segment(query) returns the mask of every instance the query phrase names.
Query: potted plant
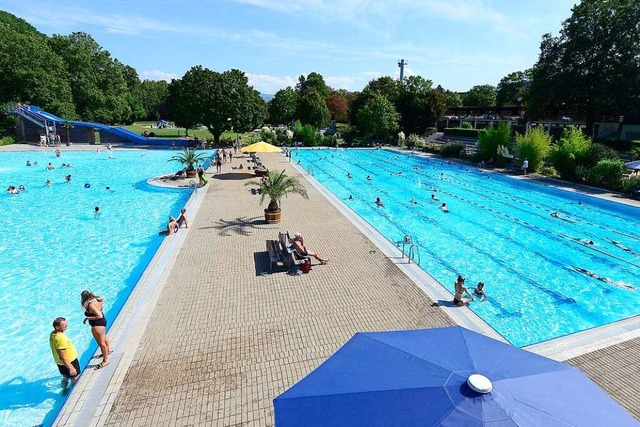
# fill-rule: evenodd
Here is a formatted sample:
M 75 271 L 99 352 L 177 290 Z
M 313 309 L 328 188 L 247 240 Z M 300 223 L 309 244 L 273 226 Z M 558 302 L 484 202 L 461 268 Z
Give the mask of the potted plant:
M 281 219 L 280 201 L 282 197 L 292 193 L 296 193 L 308 200 L 308 195 L 305 189 L 296 177 L 291 177 L 286 175 L 284 169 L 280 172 L 270 170 L 264 180 L 258 181 L 252 181 L 245 184 L 258 186 L 261 195 L 260 204 L 263 204 L 264 200 L 268 197 L 270 201 L 268 207 L 264 210 L 266 223 L 279 223 Z
M 203 154 L 198 154 L 194 148 L 182 147 L 181 152 L 173 156 L 169 161 L 174 161 L 178 162 L 183 165 L 186 169 L 186 176 L 189 178 L 193 178 L 197 176 L 195 166 L 199 162 L 204 161 L 206 156 Z

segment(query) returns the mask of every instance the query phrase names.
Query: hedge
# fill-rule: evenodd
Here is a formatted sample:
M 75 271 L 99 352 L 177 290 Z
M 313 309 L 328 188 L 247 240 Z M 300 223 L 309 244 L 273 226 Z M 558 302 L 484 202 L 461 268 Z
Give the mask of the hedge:
M 454 128 L 444 128 L 444 136 L 459 136 L 466 137 L 477 138 L 480 132 L 484 132 L 484 129 L 474 129 Z

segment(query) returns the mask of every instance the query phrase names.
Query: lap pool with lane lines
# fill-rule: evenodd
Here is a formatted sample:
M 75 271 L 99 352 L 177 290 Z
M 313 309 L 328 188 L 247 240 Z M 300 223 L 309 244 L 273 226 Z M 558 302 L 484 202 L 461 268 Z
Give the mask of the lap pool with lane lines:
M 522 347 L 603 325 L 637 315 L 640 310 L 640 281 L 637 276 L 640 265 L 640 238 L 636 232 L 640 218 L 640 209 L 479 170 L 441 160 L 382 150 L 297 150 L 294 158 L 321 183 L 394 244 L 410 234 L 420 253 L 421 268 L 452 292 L 457 274 L 463 275 L 469 288 L 483 281 L 489 298 L 484 302 L 474 301 L 469 307 L 511 343 Z M 443 201 L 451 211 L 445 214 L 438 208 Z M 375 198 L 380 197 L 385 207 L 377 208 Z M 439 201 L 430 200 L 433 193 Z M 550 216 L 557 211 L 559 218 Z
M 176 216 L 189 198 L 191 191 L 154 188 L 145 182 L 150 177 L 174 172 L 180 168 L 179 164 L 168 161 L 175 152 L 155 150 L 90 152 L 66 151 L 58 159 L 52 151 L 24 152 L 0 152 L 0 185 L 26 186 L 26 190 L 17 195 L 0 192 L 0 212 L 3 218 L 0 227 L 0 312 L 0 426 L 29 426 L 52 423 L 65 398 L 61 393 L 60 380 L 48 343 L 52 320 L 59 316 L 66 317 L 69 324 L 68 333 L 80 355 L 81 367 L 86 365 L 97 346 L 92 338 L 89 325 L 83 325 L 83 311 L 80 305 L 80 291 L 88 289 L 106 297 L 105 312 L 110 326 L 163 240 L 156 233 L 167 224 L 168 215 Z M 57 168 L 51 171 L 44 169 L 49 161 Z M 102 213 L 96 218 L 93 211 L 97 205 Z M 72 168 L 61 168 L 62 163 L 72 163 Z M 38 166 L 26 166 L 27 161 L 38 162 Z M 67 183 L 64 177 L 71 173 L 71 181 Z M 45 185 L 47 178 L 53 182 L 50 186 Z

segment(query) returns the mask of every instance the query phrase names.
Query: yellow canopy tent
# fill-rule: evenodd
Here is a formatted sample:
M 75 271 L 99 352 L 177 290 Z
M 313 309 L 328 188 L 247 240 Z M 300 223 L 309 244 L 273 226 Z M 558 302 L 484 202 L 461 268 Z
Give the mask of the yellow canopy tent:
M 241 149 L 241 151 L 246 153 L 251 152 L 256 153 L 264 153 L 281 152 L 280 148 L 268 143 L 263 141 L 259 141 L 259 142 L 252 144 Z

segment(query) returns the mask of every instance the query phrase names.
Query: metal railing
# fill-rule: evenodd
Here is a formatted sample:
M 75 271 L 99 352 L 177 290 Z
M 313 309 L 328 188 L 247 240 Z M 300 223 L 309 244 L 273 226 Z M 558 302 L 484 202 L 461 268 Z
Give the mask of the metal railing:
M 56 123 L 54 120 L 49 120 L 41 115 L 34 112 L 26 106 L 20 105 L 15 106 L 9 106 L 7 111 L 11 114 L 16 114 L 30 121 L 35 124 L 44 128 L 47 142 L 51 141 L 51 134 L 57 134 Z
M 411 263 L 412 259 L 416 264 L 420 265 L 421 259 L 418 243 L 414 243 L 412 236 L 406 234 L 401 241 L 402 245 L 402 250 L 401 248 L 402 255 L 401 259 L 407 256 L 407 263 Z M 406 251 L 407 245 L 408 247 L 408 251 Z

